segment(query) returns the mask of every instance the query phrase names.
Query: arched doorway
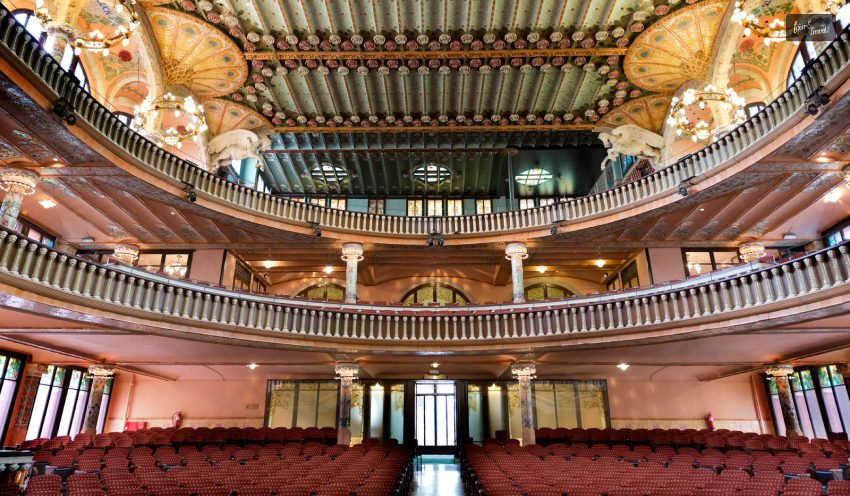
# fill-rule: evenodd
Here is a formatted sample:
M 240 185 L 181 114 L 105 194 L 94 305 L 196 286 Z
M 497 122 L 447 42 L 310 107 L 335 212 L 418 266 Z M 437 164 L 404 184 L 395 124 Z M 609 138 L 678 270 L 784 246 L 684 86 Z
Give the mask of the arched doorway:
M 442 304 L 453 303 L 464 305 L 467 303 L 467 299 L 460 290 L 448 285 L 436 283 L 431 283 L 418 286 L 409 291 L 401 300 L 405 307 L 415 303 L 420 304 L 425 304 L 437 302 Z

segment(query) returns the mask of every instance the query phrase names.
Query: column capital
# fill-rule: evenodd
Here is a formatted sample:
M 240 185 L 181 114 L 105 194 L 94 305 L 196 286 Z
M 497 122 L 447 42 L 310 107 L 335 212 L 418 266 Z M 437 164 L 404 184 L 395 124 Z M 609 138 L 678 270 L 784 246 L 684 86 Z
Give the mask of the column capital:
M 766 256 L 764 245 L 764 243 L 757 241 L 746 242 L 740 243 L 738 247 L 742 262 L 754 262 Z
M 765 373 L 770 376 L 774 377 L 778 377 L 789 376 L 794 374 L 794 369 L 792 365 L 788 364 L 770 364 L 765 366 Z
M 516 379 L 521 379 L 526 378 L 531 379 L 536 378 L 536 368 L 535 364 L 531 363 L 516 363 L 511 365 L 511 372 L 512 376 Z
M 527 249 L 527 245 L 522 242 L 516 242 L 510 243 L 505 247 L 506 258 L 510 259 L 514 256 L 519 256 L 523 259 L 528 258 Z
M 89 375 L 94 376 L 102 376 L 106 377 L 109 376 L 113 376 L 115 372 L 115 366 L 108 364 L 90 364 L 88 368 Z
M 348 261 L 350 257 L 354 257 L 356 261 L 360 261 L 363 259 L 363 255 L 364 249 L 362 244 L 356 243 L 344 243 L 342 246 L 342 260 Z
M 29 195 L 33 194 L 39 177 L 36 173 L 29 170 L 10 167 L 0 170 L 0 190 L 9 191 L 14 188 L 18 189 L 23 195 Z
M 340 363 L 335 366 L 335 371 L 338 379 L 346 378 L 351 379 L 358 378 L 360 369 L 357 364 L 349 363 Z

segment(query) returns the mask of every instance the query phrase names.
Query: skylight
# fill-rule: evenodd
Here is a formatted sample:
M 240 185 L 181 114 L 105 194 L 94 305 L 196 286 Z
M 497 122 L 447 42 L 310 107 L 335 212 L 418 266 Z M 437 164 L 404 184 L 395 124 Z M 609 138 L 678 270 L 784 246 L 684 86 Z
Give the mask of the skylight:
M 324 162 L 316 166 L 311 170 L 311 175 L 316 179 L 328 182 L 338 182 L 347 179 L 348 175 L 346 171 L 342 167 L 336 166 L 326 162 Z
M 446 168 L 432 163 L 415 169 L 413 174 L 415 178 L 430 183 L 438 183 L 448 179 L 451 175 L 450 171 Z
M 536 168 L 521 173 L 515 177 L 516 181 L 527 186 L 536 186 L 546 182 L 553 178 L 552 174 L 544 169 Z

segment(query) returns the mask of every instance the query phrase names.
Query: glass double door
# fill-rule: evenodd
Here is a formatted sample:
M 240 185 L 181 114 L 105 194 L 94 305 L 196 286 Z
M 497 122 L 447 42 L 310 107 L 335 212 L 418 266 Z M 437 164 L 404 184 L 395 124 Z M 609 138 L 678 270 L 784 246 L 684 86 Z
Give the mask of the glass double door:
M 436 381 L 434 382 L 417 382 L 415 386 L 416 402 L 415 400 L 416 438 L 422 452 L 431 453 L 452 453 L 457 443 L 457 428 L 456 384 L 450 381 Z

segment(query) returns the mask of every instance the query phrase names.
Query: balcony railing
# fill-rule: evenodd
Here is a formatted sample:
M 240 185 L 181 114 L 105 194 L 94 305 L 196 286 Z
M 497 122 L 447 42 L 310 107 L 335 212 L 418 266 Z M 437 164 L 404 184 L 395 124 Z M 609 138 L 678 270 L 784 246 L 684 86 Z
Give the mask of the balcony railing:
M 478 236 L 537 230 L 558 222 L 575 222 L 645 203 L 659 195 L 674 189 L 685 179 L 706 174 L 741 157 L 743 152 L 755 150 L 755 145 L 780 128 L 788 128 L 791 117 L 802 112 L 807 97 L 819 87 L 824 86 L 847 65 L 850 58 L 850 38 L 847 31 L 842 32 L 786 91 L 764 109 L 715 143 L 637 181 L 589 196 L 532 209 L 436 219 L 432 218 L 380 215 L 337 210 L 280 198 L 252 190 L 225 180 L 171 154 L 131 130 L 77 84 L 7 10 L 4 6 L 0 11 L 0 51 L 12 56 L 29 69 L 58 97 L 63 97 L 75 107 L 78 117 L 133 158 L 127 162 L 143 167 L 145 172 L 163 179 L 194 184 L 199 197 L 231 205 L 268 219 L 299 225 L 318 223 L 328 230 L 361 235 L 365 233 L 383 236 L 423 236 L 435 231 Z
M 847 243 L 772 263 L 761 262 L 695 278 L 642 289 L 529 304 L 485 305 L 432 309 L 308 301 L 238 292 L 155 274 L 120 264 L 92 263 L 18 236 L 14 231 L 0 230 L 0 281 L 26 291 L 83 306 L 96 304 L 97 309 L 159 321 L 169 321 L 187 326 L 232 331 L 267 331 L 274 335 L 303 338 L 307 347 L 312 341 L 367 340 L 395 345 L 449 340 L 457 344 L 501 344 L 541 345 L 570 336 L 592 336 L 604 331 L 645 332 L 740 318 L 750 315 L 803 305 L 822 292 L 815 300 L 850 290 L 850 254 Z

